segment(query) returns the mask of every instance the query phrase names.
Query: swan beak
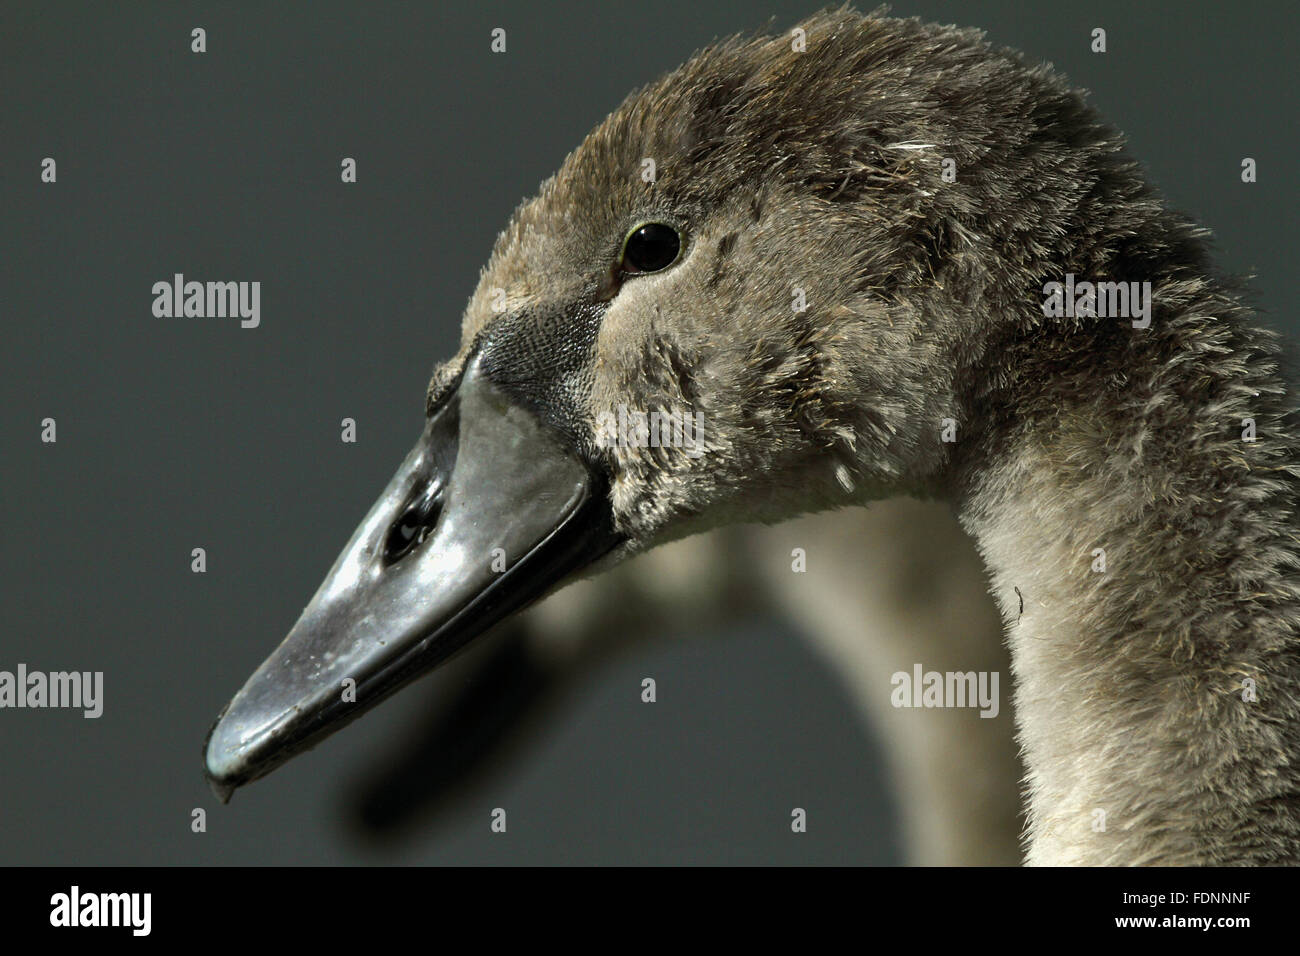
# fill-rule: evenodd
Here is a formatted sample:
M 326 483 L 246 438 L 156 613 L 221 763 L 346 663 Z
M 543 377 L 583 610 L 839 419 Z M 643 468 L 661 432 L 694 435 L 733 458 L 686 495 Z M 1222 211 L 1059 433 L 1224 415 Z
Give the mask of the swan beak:
M 260 777 L 331 734 L 409 682 L 432 669 L 488 627 L 546 593 L 617 545 L 604 479 L 578 457 L 561 434 L 498 390 L 474 362 L 467 368 L 455 393 L 427 422 L 419 440 L 353 536 L 284 641 L 256 671 L 219 716 L 205 744 L 206 772 L 216 793 L 226 801 L 235 788 Z

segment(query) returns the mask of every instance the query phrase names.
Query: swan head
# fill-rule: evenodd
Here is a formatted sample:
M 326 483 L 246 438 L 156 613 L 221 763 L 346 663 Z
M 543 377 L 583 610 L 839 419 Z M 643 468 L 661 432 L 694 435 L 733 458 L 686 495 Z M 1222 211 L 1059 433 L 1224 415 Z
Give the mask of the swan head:
M 589 135 L 502 232 L 465 312 L 460 352 L 436 369 L 426 394 L 424 432 L 285 640 L 228 705 L 206 742 L 207 773 L 222 793 L 262 775 L 437 664 L 496 621 L 567 581 L 670 539 L 739 520 L 772 520 L 894 493 L 930 490 L 943 472 L 947 446 L 939 438 L 942 419 L 957 414 L 957 369 L 974 342 L 974 310 L 946 285 L 969 253 L 956 221 L 976 203 L 965 185 L 943 182 L 944 142 L 979 151 L 978 130 L 957 130 L 935 91 L 977 99 L 990 71 L 969 73 L 990 55 L 972 40 L 935 59 L 935 27 L 840 12 L 806 21 L 803 50 L 790 34 L 722 42 L 631 97 Z
M 955 378 L 979 331 L 942 285 L 964 253 L 956 212 L 974 203 L 961 182 L 944 183 L 944 144 L 955 140 L 955 119 L 924 103 L 956 68 L 927 62 L 926 27 L 918 22 L 874 19 L 840 11 L 804 22 L 806 49 L 794 50 L 790 34 L 722 43 L 632 96 L 586 138 L 502 232 L 466 310 L 460 352 L 434 372 L 427 407 L 435 411 L 477 356 L 499 369 L 496 380 L 560 422 L 586 461 L 606 476 L 613 524 L 625 536 L 617 555 L 728 521 L 769 519 L 934 485 L 947 461 L 939 422 L 957 411 Z

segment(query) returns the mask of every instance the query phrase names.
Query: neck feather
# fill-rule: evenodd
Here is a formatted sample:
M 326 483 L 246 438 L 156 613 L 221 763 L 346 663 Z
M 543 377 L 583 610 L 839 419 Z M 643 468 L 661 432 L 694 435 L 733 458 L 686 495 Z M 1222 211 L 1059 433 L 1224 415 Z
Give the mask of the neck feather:
M 961 519 L 980 547 L 1009 630 L 1018 731 L 1027 766 L 1029 862 L 1054 864 L 1300 863 L 1300 580 L 1295 518 L 1297 458 L 1270 338 L 1252 328 L 1232 298 L 1201 282 L 1176 282 L 1156 290 L 1155 322 L 1145 331 L 1116 319 L 1020 334 L 999 351 L 968 412 L 974 433 L 957 468 Z

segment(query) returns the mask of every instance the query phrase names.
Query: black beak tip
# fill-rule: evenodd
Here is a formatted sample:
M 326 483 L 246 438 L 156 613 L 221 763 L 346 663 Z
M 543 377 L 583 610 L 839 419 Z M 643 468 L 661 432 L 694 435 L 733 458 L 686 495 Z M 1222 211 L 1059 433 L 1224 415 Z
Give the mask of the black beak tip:
M 204 759 L 204 770 L 206 779 L 214 794 L 223 805 L 228 804 L 234 792 L 243 781 L 231 774 L 228 768 L 223 766 L 219 755 L 218 748 L 214 747 L 214 739 L 228 708 L 224 708 L 213 723 L 204 741 L 202 750 Z
M 222 783 L 216 779 L 209 776 L 208 779 L 209 784 L 214 794 L 223 805 L 229 804 L 236 788 L 235 786 Z

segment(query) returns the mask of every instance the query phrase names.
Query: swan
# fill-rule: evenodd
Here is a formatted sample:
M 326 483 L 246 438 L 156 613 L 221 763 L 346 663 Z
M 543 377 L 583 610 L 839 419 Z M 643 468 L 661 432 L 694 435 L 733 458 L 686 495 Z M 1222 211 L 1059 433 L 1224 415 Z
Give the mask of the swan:
M 630 97 L 586 138 L 502 232 L 465 312 L 460 352 L 433 372 L 422 434 L 284 641 L 228 704 L 206 740 L 206 772 L 222 794 L 267 773 L 443 661 L 485 630 L 563 584 L 678 539 L 739 522 L 772 522 L 901 495 L 949 500 L 983 558 L 1011 653 L 1017 735 L 1025 766 L 1026 862 L 1033 864 L 1271 864 L 1300 862 L 1298 602 L 1293 405 L 1278 368 L 1278 345 L 1210 265 L 1204 231 L 1167 208 L 1110 129 L 1059 76 L 987 44 L 978 32 L 840 10 L 804 20 L 799 44 L 784 35 L 724 40 Z M 647 442 L 607 426 L 625 412 L 695 415 L 704 427 L 688 441 Z M 1093 297 L 1059 309 L 1061 287 L 1134 282 L 1134 314 L 1118 316 Z

